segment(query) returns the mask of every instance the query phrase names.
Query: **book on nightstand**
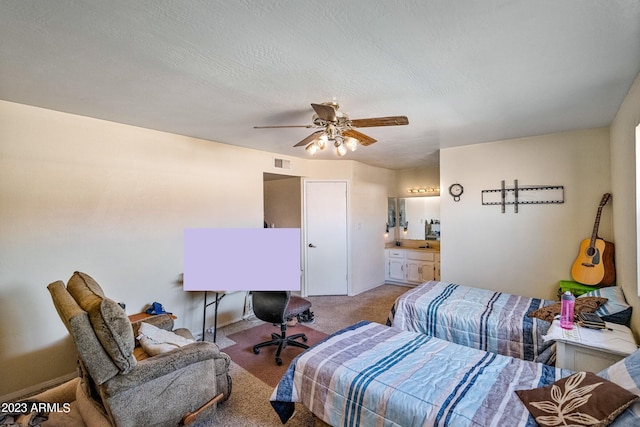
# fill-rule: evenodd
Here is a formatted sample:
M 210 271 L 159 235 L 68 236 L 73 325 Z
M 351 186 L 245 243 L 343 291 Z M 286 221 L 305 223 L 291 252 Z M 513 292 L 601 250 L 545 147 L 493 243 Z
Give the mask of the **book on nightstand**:
M 583 327 L 594 329 L 605 329 L 606 325 L 604 321 L 599 316 L 594 313 L 578 313 L 577 317 L 579 325 Z

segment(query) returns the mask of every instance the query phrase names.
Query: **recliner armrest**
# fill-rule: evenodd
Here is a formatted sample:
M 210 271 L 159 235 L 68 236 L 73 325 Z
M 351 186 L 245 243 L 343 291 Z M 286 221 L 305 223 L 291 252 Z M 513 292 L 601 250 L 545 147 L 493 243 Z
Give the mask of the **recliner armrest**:
M 104 390 L 107 394 L 112 396 L 122 391 L 138 386 L 142 383 L 150 381 L 176 371 L 192 364 L 211 359 L 224 358 L 216 344 L 208 342 L 196 342 L 180 348 L 145 359 L 139 362 L 132 371 L 127 374 L 120 375 L 113 378 L 105 384 Z

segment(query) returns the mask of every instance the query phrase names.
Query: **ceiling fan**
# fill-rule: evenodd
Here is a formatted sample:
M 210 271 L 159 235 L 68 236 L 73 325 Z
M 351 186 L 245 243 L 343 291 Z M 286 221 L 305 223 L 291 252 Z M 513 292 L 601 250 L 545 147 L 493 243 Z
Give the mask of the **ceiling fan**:
M 344 156 L 348 150 L 355 151 L 359 144 L 366 146 L 374 144 L 377 140 L 352 128 L 405 125 L 409 124 L 407 116 L 396 116 L 360 119 L 350 119 L 347 114 L 339 111 L 339 104 L 335 102 L 327 102 L 320 104 L 310 104 L 315 112 L 312 119 L 313 124 L 307 125 L 256 126 L 253 128 L 292 128 L 296 127 L 307 128 L 317 128 L 321 129 L 308 136 L 298 143 L 294 147 L 306 145 L 306 151 L 312 155 L 324 149 L 329 142 L 333 143 L 339 156 Z

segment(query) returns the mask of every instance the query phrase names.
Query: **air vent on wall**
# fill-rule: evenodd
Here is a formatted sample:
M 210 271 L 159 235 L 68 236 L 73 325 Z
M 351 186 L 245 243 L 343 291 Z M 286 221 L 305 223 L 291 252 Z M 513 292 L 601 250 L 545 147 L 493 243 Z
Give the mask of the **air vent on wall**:
M 281 169 L 291 170 L 291 161 L 286 159 L 276 158 L 274 158 L 274 168 Z

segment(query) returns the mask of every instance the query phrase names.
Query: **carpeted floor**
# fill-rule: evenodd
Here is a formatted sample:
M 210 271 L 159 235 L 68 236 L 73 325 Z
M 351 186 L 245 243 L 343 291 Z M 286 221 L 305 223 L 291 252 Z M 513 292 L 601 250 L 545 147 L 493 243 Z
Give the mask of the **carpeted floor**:
M 269 385 L 234 361 L 232 356 L 230 371 L 233 383 L 233 389 L 229 400 L 219 405 L 218 409 L 211 419 L 203 420 L 191 426 L 200 427 L 277 427 L 283 426 L 269 402 L 274 387 Z M 385 324 L 391 306 L 397 297 L 408 290 L 405 286 L 383 285 L 354 297 L 340 296 L 325 296 L 307 297 L 312 303 L 312 310 L 315 314 L 315 323 L 305 325 L 324 334 L 330 334 L 363 319 Z M 235 333 L 265 324 L 255 318 L 235 323 L 219 329 L 217 333 L 217 343 L 222 351 L 237 344 L 233 339 Z M 296 405 L 296 413 L 286 426 L 291 427 L 311 427 L 316 425 L 314 417 L 303 405 Z M 68 427 L 81 425 L 81 421 L 56 416 L 43 423 L 41 427 Z M 253 356 L 273 360 L 272 356 L 265 350 L 258 355 Z M 282 353 L 299 352 L 296 347 L 287 347 Z M 208 332 L 204 335 L 207 341 L 212 341 L 212 333 Z M 274 360 L 273 365 L 265 364 L 266 369 L 276 366 Z M 297 326 L 290 329 L 290 333 L 296 333 Z M 283 367 L 288 363 L 283 356 Z M 257 343 L 264 340 L 258 339 Z
M 229 355 L 234 362 L 268 385 L 275 388 L 280 379 L 285 373 L 290 362 L 305 349 L 293 346 L 288 346 L 283 349 L 280 356 L 283 364 L 278 366 L 275 361 L 275 354 L 278 346 L 269 346 L 261 348 L 259 355 L 253 352 L 253 345 L 263 342 L 270 341 L 272 333 L 280 334 L 280 326 L 264 323 L 257 326 L 229 335 L 228 338 L 237 343 L 222 350 Z M 287 328 L 287 336 L 303 333 L 307 338 L 306 343 L 301 339 L 295 340 L 312 346 L 328 336 L 327 334 L 300 324 Z
M 315 315 L 315 323 L 305 326 L 329 334 L 362 320 L 367 320 L 385 324 L 390 310 L 397 297 L 408 290 L 407 286 L 383 285 L 353 297 L 343 296 L 325 296 L 307 297 L 312 303 L 312 310 Z M 233 391 L 229 400 L 221 405 L 212 419 L 202 423 L 197 427 L 212 427 L 216 426 L 233 427 L 239 426 L 256 427 L 279 427 L 283 425 L 268 401 L 274 389 L 231 360 L 231 375 L 233 382 Z M 222 351 L 234 344 L 230 337 L 234 333 L 264 323 L 256 319 L 238 322 L 219 329 L 217 335 L 217 343 Z M 296 414 L 285 426 L 290 427 L 311 427 L 315 425 L 314 416 L 302 405 L 296 405 Z M 212 334 L 206 337 L 212 341 Z

